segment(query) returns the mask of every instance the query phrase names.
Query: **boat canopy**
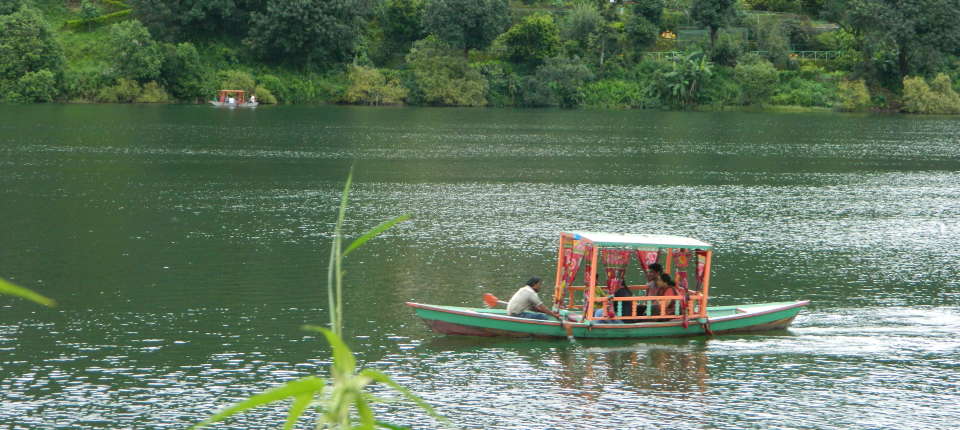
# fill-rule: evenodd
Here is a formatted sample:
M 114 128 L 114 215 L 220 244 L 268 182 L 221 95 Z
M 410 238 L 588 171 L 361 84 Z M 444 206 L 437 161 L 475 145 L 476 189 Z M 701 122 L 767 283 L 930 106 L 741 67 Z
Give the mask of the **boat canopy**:
M 585 239 L 600 247 L 612 247 L 636 249 L 649 248 L 653 249 L 666 248 L 683 248 L 688 249 L 711 250 L 712 245 L 696 239 L 678 236 L 653 234 L 610 233 L 604 232 L 592 232 L 575 231 L 560 233 L 563 235 L 576 240 Z

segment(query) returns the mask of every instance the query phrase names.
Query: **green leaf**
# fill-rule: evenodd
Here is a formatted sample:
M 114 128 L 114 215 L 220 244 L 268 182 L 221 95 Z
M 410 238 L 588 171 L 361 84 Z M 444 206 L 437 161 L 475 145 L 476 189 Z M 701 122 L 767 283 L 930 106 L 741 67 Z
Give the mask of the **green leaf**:
M 410 428 L 392 424 L 380 421 L 376 421 L 376 425 L 380 427 L 386 428 L 392 430 L 410 430 Z
M 296 422 L 303 413 L 306 408 L 308 407 L 314 396 L 313 393 L 302 393 L 296 397 L 289 411 L 287 420 L 284 426 L 284 430 L 292 430 Z
M 356 362 L 352 352 L 339 336 L 327 329 L 319 326 L 305 325 L 304 329 L 322 333 L 327 339 L 333 350 L 334 360 L 333 367 L 335 371 L 335 377 L 340 377 L 354 374 L 356 366 Z
M 394 381 L 387 375 L 381 372 L 371 369 L 364 369 L 359 374 L 367 377 L 374 381 L 387 385 L 395 390 L 408 400 L 414 403 L 432 417 L 448 427 L 453 427 L 449 420 L 438 413 L 428 404 L 412 392 Z
M 325 381 L 312 376 L 289 382 L 281 386 L 253 396 L 221 411 L 204 421 L 194 426 L 193 428 L 201 428 L 213 423 L 220 421 L 233 415 L 256 407 L 293 397 L 298 398 L 294 406 L 291 410 L 291 415 L 297 407 L 302 401 L 302 396 L 310 396 L 321 393 L 325 385 Z M 291 418 L 295 421 L 303 411 L 302 407 L 295 417 L 288 418 L 288 423 Z
M 0 278 L 0 293 L 10 295 L 21 297 L 39 304 L 50 307 L 56 306 L 56 302 L 53 300 L 32 291 L 26 288 L 15 285 Z
M 351 251 L 359 247 L 369 240 L 375 237 L 399 223 L 409 219 L 411 215 L 408 214 L 402 215 L 382 223 L 370 230 L 362 236 L 351 243 L 342 254 L 344 256 L 348 255 Z

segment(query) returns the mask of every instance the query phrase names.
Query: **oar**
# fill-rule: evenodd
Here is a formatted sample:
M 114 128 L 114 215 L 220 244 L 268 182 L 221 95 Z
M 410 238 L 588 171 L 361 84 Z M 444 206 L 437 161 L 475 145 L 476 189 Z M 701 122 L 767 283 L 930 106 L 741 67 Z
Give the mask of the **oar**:
M 573 328 L 569 322 L 565 322 L 567 315 L 567 311 L 561 309 L 560 314 L 560 323 L 561 327 L 565 330 L 569 342 L 576 342 L 573 334 Z
M 504 301 L 498 299 L 497 297 L 490 293 L 485 293 L 483 296 L 483 300 L 486 306 L 490 308 L 494 308 L 498 306 L 507 306 L 508 303 Z

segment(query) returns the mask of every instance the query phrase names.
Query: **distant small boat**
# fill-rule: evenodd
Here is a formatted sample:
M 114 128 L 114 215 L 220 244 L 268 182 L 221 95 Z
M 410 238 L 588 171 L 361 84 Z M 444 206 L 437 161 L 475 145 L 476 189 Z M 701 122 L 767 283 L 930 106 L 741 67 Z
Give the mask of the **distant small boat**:
M 407 302 L 433 331 L 450 335 L 528 337 L 633 338 L 690 336 L 786 329 L 809 301 L 709 306 L 710 274 L 713 246 L 695 239 L 675 236 L 589 232 L 563 232 L 560 236 L 553 302 L 553 309 L 563 317 L 563 322 L 556 319 L 541 320 L 510 316 L 502 309 L 434 305 Z M 644 273 L 655 262 L 680 281 L 670 295 L 650 295 L 647 285 L 625 285 L 630 291 L 639 295 L 614 297 L 612 289 L 624 283 L 625 271 L 634 255 Z M 504 304 L 489 293 L 486 298 L 489 308 Z M 597 271 L 607 273 L 607 287 L 598 285 Z M 586 279 L 585 285 L 574 285 L 574 279 Z M 687 277 L 695 278 L 694 285 L 688 285 Z M 587 268 L 581 270 L 584 260 Z
M 211 100 L 210 102 L 213 106 L 220 107 L 228 107 L 232 108 L 239 107 L 246 107 L 250 108 L 257 107 L 259 103 L 255 101 L 255 98 L 251 97 L 254 100 L 245 100 L 245 91 L 241 90 L 219 90 L 217 100 Z

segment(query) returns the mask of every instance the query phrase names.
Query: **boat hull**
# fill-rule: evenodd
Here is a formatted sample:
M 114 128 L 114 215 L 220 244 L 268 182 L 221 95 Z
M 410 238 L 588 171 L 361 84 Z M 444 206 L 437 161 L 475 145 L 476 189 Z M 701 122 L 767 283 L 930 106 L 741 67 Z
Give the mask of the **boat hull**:
M 713 307 L 708 308 L 709 318 L 688 321 L 685 328 L 682 320 L 624 324 L 606 324 L 565 322 L 572 330 L 573 336 L 579 338 L 639 338 L 695 336 L 713 334 L 751 332 L 786 329 L 808 301 Z M 451 335 L 481 336 L 565 338 L 567 329 L 556 320 L 546 321 L 507 316 L 503 310 L 430 305 L 408 302 L 431 329 L 439 333 Z
M 216 107 L 227 107 L 231 108 L 240 107 L 247 107 L 252 108 L 258 106 L 259 102 L 235 103 L 231 103 L 215 101 L 210 101 L 211 104 Z

